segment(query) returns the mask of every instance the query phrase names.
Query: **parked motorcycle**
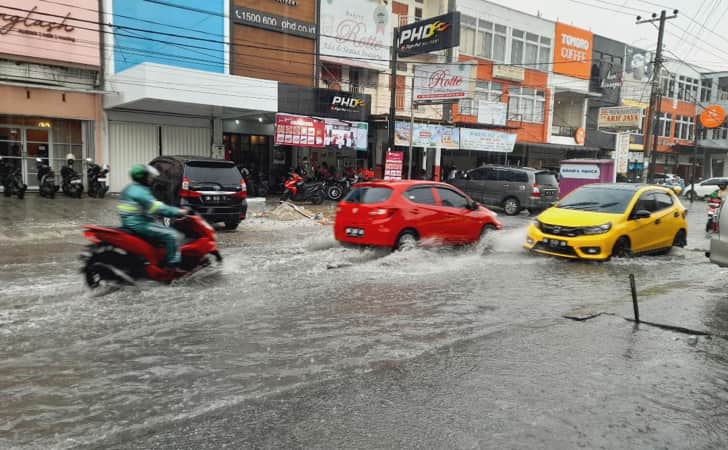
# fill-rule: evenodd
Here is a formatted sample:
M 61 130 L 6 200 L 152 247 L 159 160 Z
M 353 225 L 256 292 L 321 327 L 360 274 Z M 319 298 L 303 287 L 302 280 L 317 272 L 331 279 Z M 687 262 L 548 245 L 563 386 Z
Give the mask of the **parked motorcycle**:
M 42 158 L 36 158 L 36 166 L 37 178 L 40 196 L 52 199 L 54 198 L 56 193 L 60 188 L 56 183 L 55 173 L 50 165 L 46 164 Z
M 61 170 L 62 182 L 61 187 L 64 194 L 71 197 L 81 198 L 84 189 L 83 182 L 80 176 L 73 168 L 69 161 L 69 165 L 64 165 Z
M 87 285 L 93 290 L 105 284 L 135 284 L 135 280 L 146 279 L 167 283 L 179 278 L 188 276 L 212 264 L 208 255 L 214 256 L 217 262 L 221 262 L 222 258 L 217 247 L 215 233 L 212 227 L 199 216 L 193 212 L 175 222 L 171 225 L 186 236 L 185 244 L 180 248 L 182 259 L 179 267 L 182 271 L 170 270 L 161 266 L 165 256 L 165 250 L 122 229 L 91 225 L 85 226 L 83 234 L 92 244 L 88 246 L 88 251 L 81 256 L 85 266 L 81 269 Z
M 333 201 L 338 201 L 346 195 L 351 189 L 352 185 L 359 181 L 359 175 L 354 175 L 351 177 L 344 177 L 337 179 L 332 178 L 325 181 L 325 191 L 329 199 Z
M 88 164 L 87 174 L 88 188 L 88 195 L 92 197 L 103 198 L 109 189 L 107 177 L 110 169 L 108 165 L 101 166 L 93 162 L 92 158 L 87 158 L 86 160 Z
M 708 201 L 707 215 L 708 217 L 706 225 L 706 233 L 717 232 L 718 228 L 718 223 L 719 213 L 721 206 L 721 198 L 710 198 Z
M 0 177 L 4 190 L 4 197 L 10 197 L 15 194 L 19 199 L 23 199 L 28 186 L 23 183 L 20 167 L 21 166 L 13 164 L 11 160 L 0 158 Z
M 295 201 L 310 201 L 316 205 L 323 203 L 326 195 L 324 189 L 324 183 L 316 181 L 312 182 L 304 182 L 304 179 L 294 171 L 291 171 L 288 177 L 284 183 L 285 190 L 283 194 L 282 200 L 286 201 L 290 200 Z

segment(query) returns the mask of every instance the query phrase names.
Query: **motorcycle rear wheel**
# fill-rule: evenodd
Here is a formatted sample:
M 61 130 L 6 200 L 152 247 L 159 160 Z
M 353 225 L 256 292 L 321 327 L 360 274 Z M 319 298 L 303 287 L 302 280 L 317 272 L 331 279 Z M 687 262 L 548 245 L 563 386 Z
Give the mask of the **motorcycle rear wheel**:
M 126 256 L 112 250 L 106 250 L 92 255 L 87 261 L 83 269 L 86 283 L 90 289 L 96 289 L 112 285 L 120 285 L 129 284 L 131 277 L 126 271 L 122 269 L 125 265 L 124 258 Z
M 322 204 L 325 199 L 325 195 L 321 190 L 313 195 L 312 202 L 314 205 L 318 205 Z

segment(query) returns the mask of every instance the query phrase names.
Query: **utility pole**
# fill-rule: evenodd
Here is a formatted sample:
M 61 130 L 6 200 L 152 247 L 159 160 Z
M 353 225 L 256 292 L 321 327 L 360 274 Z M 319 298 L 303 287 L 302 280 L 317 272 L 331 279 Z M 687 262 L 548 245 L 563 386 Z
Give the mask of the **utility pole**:
M 678 10 L 675 9 L 672 16 L 668 16 L 666 11 L 662 10 L 659 16 L 655 13 L 652 14 L 652 18 L 643 20 L 641 16 L 637 16 L 637 24 L 652 23 L 659 21 L 659 27 L 657 47 L 653 65 L 653 76 L 650 99 L 650 110 L 646 127 L 646 133 L 647 141 L 644 146 L 647 153 L 645 156 L 649 159 L 649 164 L 643 169 L 643 179 L 650 183 L 654 182 L 654 177 L 657 154 L 657 147 L 659 136 L 659 119 L 662 97 L 660 91 L 660 78 L 663 60 L 662 55 L 663 40 L 665 24 L 666 20 L 677 18 Z
M 399 23 L 398 26 L 394 28 L 393 35 L 391 61 L 390 94 L 390 107 L 388 123 L 388 151 L 394 151 L 395 145 L 395 132 L 396 110 L 396 99 L 397 77 L 398 55 L 399 27 Z M 382 153 L 386 156 L 386 151 Z M 414 137 L 410 136 L 410 140 Z

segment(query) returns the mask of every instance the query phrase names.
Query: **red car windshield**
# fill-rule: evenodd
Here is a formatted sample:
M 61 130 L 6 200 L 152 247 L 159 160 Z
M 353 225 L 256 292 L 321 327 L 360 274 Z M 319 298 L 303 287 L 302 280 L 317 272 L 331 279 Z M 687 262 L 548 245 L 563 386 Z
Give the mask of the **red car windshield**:
M 369 204 L 381 203 L 389 199 L 392 193 L 392 189 L 387 187 L 358 187 L 351 191 L 346 197 L 344 201 L 348 203 Z

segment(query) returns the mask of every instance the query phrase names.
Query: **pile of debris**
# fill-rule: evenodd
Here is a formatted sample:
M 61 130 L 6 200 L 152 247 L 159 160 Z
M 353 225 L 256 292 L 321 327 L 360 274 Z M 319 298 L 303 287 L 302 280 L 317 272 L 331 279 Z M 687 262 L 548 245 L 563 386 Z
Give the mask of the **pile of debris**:
M 305 219 L 310 219 L 324 225 L 328 222 L 321 212 L 314 214 L 304 208 L 289 202 L 281 201 L 279 205 L 275 208 L 266 212 L 266 217 L 276 220 L 285 221 L 289 221 Z

